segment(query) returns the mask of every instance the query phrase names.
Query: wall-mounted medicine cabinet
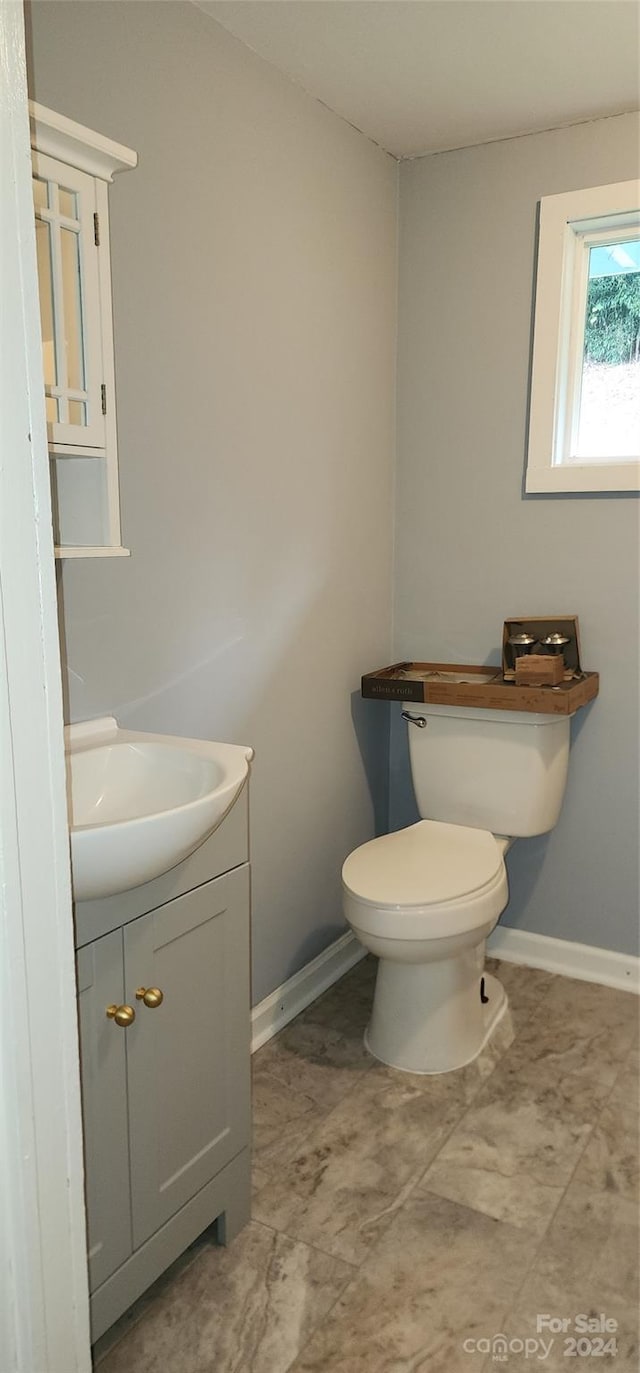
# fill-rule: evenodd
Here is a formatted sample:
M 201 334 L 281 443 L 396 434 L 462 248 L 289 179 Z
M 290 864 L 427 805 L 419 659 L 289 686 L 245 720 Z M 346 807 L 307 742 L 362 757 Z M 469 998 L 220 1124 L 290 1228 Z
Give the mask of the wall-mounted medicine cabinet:
M 117 556 L 127 554 L 121 543 L 116 423 L 114 356 L 108 209 L 108 185 L 116 173 L 137 166 L 137 153 L 36 103 L 30 102 L 33 184 L 47 429 L 51 467 L 52 503 L 57 557 Z

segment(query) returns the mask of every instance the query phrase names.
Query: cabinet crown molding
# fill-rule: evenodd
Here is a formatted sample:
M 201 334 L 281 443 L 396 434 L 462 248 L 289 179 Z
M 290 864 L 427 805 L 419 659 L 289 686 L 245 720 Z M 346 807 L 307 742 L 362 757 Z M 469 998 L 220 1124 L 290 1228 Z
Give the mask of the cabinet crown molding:
M 138 160 L 137 152 L 36 102 L 29 100 L 31 144 L 37 151 L 63 162 L 102 180 L 111 182 L 116 172 L 136 168 Z

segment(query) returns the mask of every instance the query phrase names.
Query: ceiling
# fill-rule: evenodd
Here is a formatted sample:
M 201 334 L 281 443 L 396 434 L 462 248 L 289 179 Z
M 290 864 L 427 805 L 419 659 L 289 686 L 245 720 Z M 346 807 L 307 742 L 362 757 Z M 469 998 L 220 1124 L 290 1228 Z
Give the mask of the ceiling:
M 636 0 L 195 0 L 199 7 L 260 55 L 394 156 L 405 158 L 531 132 L 637 109 L 640 105 L 639 16 Z

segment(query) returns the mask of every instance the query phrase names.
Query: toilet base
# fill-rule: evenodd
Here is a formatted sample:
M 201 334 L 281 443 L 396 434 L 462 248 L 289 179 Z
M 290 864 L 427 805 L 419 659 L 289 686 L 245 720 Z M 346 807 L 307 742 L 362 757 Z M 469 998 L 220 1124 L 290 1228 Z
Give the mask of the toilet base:
M 473 1061 L 485 1046 L 508 1005 L 506 993 L 497 978 L 484 972 L 484 940 L 479 947 L 468 949 L 450 959 L 414 964 L 381 959 L 379 963 L 372 1015 L 364 1037 L 365 1046 L 376 1059 L 398 1070 L 425 1075 L 453 1071 Z M 484 1001 L 481 996 L 481 979 L 484 979 Z

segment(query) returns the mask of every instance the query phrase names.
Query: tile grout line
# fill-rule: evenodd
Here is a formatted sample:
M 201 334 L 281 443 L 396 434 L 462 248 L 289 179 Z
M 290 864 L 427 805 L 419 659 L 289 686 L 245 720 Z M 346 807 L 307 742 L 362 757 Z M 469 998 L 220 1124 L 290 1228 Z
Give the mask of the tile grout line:
M 334 1299 L 312 1327 L 307 1337 L 301 1344 L 291 1360 L 280 1373 L 287 1373 L 298 1360 L 323 1322 L 327 1320 L 352 1283 L 359 1275 L 362 1264 L 355 1265 L 341 1257 L 338 1261 L 351 1271 L 348 1275 Z M 269 1231 L 275 1235 L 280 1235 L 287 1239 L 294 1244 L 299 1244 L 324 1258 L 336 1262 L 336 1256 L 322 1249 L 316 1244 L 310 1243 L 264 1222 L 252 1219 L 250 1223 Z
M 620 1064 L 612 1082 L 608 1093 L 601 1103 L 599 1111 L 585 1139 L 584 1144 L 555 1208 L 550 1216 L 547 1224 L 525 1273 L 521 1284 L 511 1305 L 505 1315 L 505 1322 L 517 1309 L 517 1305 L 529 1277 L 534 1267 L 542 1248 L 548 1237 L 549 1231 L 573 1181 L 603 1113 L 616 1087 L 623 1070 L 633 1050 L 631 1048 Z
M 453 1133 L 458 1129 L 477 1102 L 482 1093 L 488 1086 L 497 1069 L 506 1059 L 513 1044 L 517 1041 L 518 1035 L 516 1031 L 513 1040 L 495 1061 L 488 1075 L 479 1081 L 477 1089 L 468 1100 L 461 1114 L 444 1137 L 431 1160 L 412 1182 L 388 1225 L 373 1243 L 369 1251 L 355 1268 L 354 1278 L 374 1255 L 387 1236 L 389 1230 L 404 1209 L 432 1166 L 446 1146 Z M 512 1301 L 504 1313 L 504 1321 L 514 1311 L 520 1296 L 548 1234 L 551 1225 L 579 1166 L 585 1151 L 589 1144 L 603 1109 L 614 1089 L 623 1067 L 631 1053 L 631 1048 L 619 1067 L 609 1092 L 603 1102 L 599 1113 L 585 1138 L 584 1145 L 568 1180 L 558 1199 L 557 1204 L 550 1215 L 539 1243 L 535 1247 L 530 1261 L 525 1270 L 522 1281 Z M 538 1004 L 543 1006 L 559 979 L 559 975 L 552 974 L 549 984 L 541 996 Z M 455 1203 L 478 1215 L 487 1215 L 488 1213 L 480 1211 L 463 1203 Z M 323 1118 L 323 1125 L 340 1102 Z M 350 1284 L 349 1281 L 330 1310 L 332 1309 Z M 309 1342 L 308 1340 L 296 1356 L 296 1360 Z M 364 1078 L 365 1073 L 358 1076 L 358 1082 Z M 526 1227 L 515 1227 L 526 1231 Z M 429 1195 L 439 1196 L 438 1192 Z M 402 1188 L 398 1195 L 402 1195 Z M 340 1103 L 344 1098 L 341 1096 Z
M 429 1170 L 433 1165 L 453 1134 L 461 1125 L 484 1090 L 489 1084 L 496 1070 L 503 1062 L 511 1047 L 511 1043 L 496 1059 L 490 1071 L 485 1078 L 479 1080 L 477 1088 L 466 1103 L 459 1117 L 453 1122 L 430 1161 L 412 1182 L 391 1220 L 389 1226 L 384 1229 L 374 1242 L 369 1251 L 355 1267 L 353 1275 L 347 1282 L 322 1319 L 326 1321 L 348 1289 L 361 1273 L 363 1268 L 373 1257 L 388 1235 L 389 1231 L 403 1211 Z M 540 1244 L 536 1246 L 531 1262 L 527 1267 L 517 1295 L 519 1296 L 542 1245 L 552 1220 L 552 1216 L 540 1240 Z M 292 1368 L 308 1346 L 320 1325 L 320 1320 L 286 1368 L 285 1373 Z M 454 1204 L 477 1215 L 484 1215 L 487 1213 L 476 1211 L 464 1203 L 456 1202 Z M 506 1321 L 518 1297 L 504 1310 L 504 1321 Z M 541 1003 L 546 999 L 553 985 L 552 981 L 541 998 Z M 559 1206 L 566 1192 L 566 1187 L 558 1201 Z M 429 1192 L 430 1195 L 439 1198 L 439 1194 Z M 570 1183 L 571 1177 L 567 1183 L 567 1189 Z M 552 1214 L 555 1215 L 557 1206 Z M 513 1043 L 517 1037 L 515 1033 Z M 588 1139 L 592 1138 L 590 1132 Z
M 433 1157 L 408 1190 L 397 1210 L 390 1224 L 395 1223 L 396 1216 L 400 1214 L 433 1165 L 453 1134 L 462 1124 L 491 1080 L 498 1067 L 503 1064 L 518 1036 L 516 1031 L 513 1040 L 495 1061 L 490 1073 L 480 1081 L 477 1091 L 473 1093 L 460 1116 L 446 1134 Z M 613 1092 L 619 1076 L 632 1050 L 631 1048 L 619 1067 L 607 1097 L 603 1101 L 599 1113 L 590 1128 L 579 1156 L 555 1207 L 550 1215 L 540 1240 L 534 1251 L 531 1261 L 526 1270 L 514 1301 L 505 1313 L 505 1319 L 512 1312 L 535 1262 L 553 1221 L 577 1170 L 604 1108 Z M 359 1266 L 359 1270 L 375 1252 L 387 1233 L 389 1226 L 376 1240 Z M 552 975 L 553 979 L 540 999 L 543 1004 L 558 979 L 557 975 Z M 468 1210 L 480 1215 L 489 1215 L 464 1203 L 455 1202 Z M 431 1196 L 438 1196 L 441 1194 L 429 1192 Z M 526 1231 L 526 1227 L 514 1227 L 520 1228 Z
M 319 1329 L 322 1323 L 327 1321 L 352 1285 L 360 1275 L 361 1264 L 353 1267 L 353 1271 L 336 1297 L 315 1325 L 296 1353 L 294 1357 L 286 1366 L 282 1373 L 288 1373 L 302 1355 Z M 326 1257 L 336 1258 L 332 1255 L 328 1256 L 323 1251 L 318 1250 Z
M 508 1053 L 511 1046 L 511 1043 L 501 1053 L 494 1063 L 489 1073 L 483 1078 L 479 1080 L 477 1089 L 467 1101 L 461 1114 L 444 1137 L 434 1155 L 407 1194 L 398 1210 L 400 1212 L 415 1190 L 420 1184 L 447 1144 L 453 1134 L 463 1122 L 491 1080 L 496 1070 Z
M 503 1050 L 492 1066 L 491 1070 L 484 1078 L 480 1079 L 476 1090 L 465 1105 L 461 1115 L 448 1132 L 434 1157 L 425 1168 L 425 1173 L 435 1160 L 441 1148 L 443 1148 L 450 1136 L 464 1118 L 482 1091 L 488 1083 L 496 1069 L 502 1062 L 511 1047 L 510 1043 L 505 1050 Z M 344 1100 L 353 1087 L 359 1084 L 375 1067 L 377 1060 L 371 1055 L 371 1061 L 365 1065 L 362 1071 L 345 1087 L 344 1091 L 336 1100 L 322 1117 L 321 1122 L 316 1121 L 313 1126 L 310 1124 L 309 1129 L 301 1138 L 300 1142 L 303 1143 L 312 1133 L 316 1125 L 325 1124 L 333 1113 Z M 295 1096 L 303 1096 L 308 1097 L 308 1093 L 298 1093 L 296 1088 L 292 1087 L 270 1067 L 266 1067 L 264 1071 L 275 1079 L 280 1086 L 285 1088 Z M 315 1003 L 310 1003 L 310 1006 L 301 1011 L 299 1016 L 294 1018 L 290 1025 L 295 1024 L 296 1020 L 300 1019 L 307 1014 L 310 1009 Z M 290 1028 L 289 1024 L 277 1033 L 269 1043 L 276 1043 L 280 1036 L 286 1030 Z M 256 1160 L 257 1165 L 263 1167 L 263 1171 L 269 1173 L 269 1168 L 261 1164 L 259 1159 Z M 328 994 L 325 991 L 317 1000 L 321 1000 Z M 548 994 L 551 988 L 552 983 L 547 989 L 542 998 Z M 338 982 L 332 986 L 329 990 L 333 990 L 340 983 Z M 333 1065 L 328 1065 L 329 1069 Z M 313 1101 L 313 1098 L 307 1098 Z M 319 1106 L 319 1103 L 313 1103 Z M 348 972 L 345 976 L 349 976 Z
M 518 1303 L 527 1281 L 534 1267 L 543 1246 L 547 1239 L 550 1229 L 580 1166 L 587 1148 L 591 1142 L 595 1130 L 614 1090 L 628 1054 L 619 1068 L 611 1085 L 610 1091 L 601 1104 L 599 1112 L 588 1133 L 585 1137 L 584 1145 L 576 1161 L 575 1165 L 559 1198 L 556 1206 L 550 1216 L 539 1243 L 525 1272 L 522 1281 L 514 1298 L 505 1315 L 505 1322 L 517 1309 Z
M 256 1225 L 277 1235 L 281 1235 L 292 1243 L 301 1245 L 306 1248 L 333 1262 L 342 1264 L 352 1271 L 345 1284 L 345 1287 L 359 1271 L 361 1264 L 356 1264 L 321 1248 L 317 1243 L 309 1241 L 293 1234 L 286 1230 L 281 1230 L 267 1222 L 252 1217 L 249 1224 Z
M 351 1284 L 357 1276 L 360 1269 L 344 1260 L 340 1260 L 351 1270 L 334 1299 L 313 1326 L 307 1337 L 300 1345 L 282 1373 L 286 1373 L 296 1363 L 322 1323 L 327 1320 Z M 268 1226 L 263 1222 L 256 1221 L 252 1223 L 260 1225 L 278 1235 L 282 1235 L 293 1243 L 300 1244 L 326 1258 L 335 1260 L 335 1256 L 329 1254 L 315 1246 L 296 1238 L 283 1231 L 278 1231 L 273 1227 Z
M 316 1128 L 324 1124 L 330 1116 L 344 1100 L 353 1087 L 361 1082 L 373 1066 L 373 1062 L 365 1063 L 361 1072 L 346 1085 L 344 1090 L 328 1108 L 324 1110 L 321 1104 L 306 1092 L 300 1092 L 277 1073 L 277 1065 L 269 1063 L 267 1057 L 262 1071 L 280 1087 L 291 1093 L 293 1097 L 308 1100 L 322 1113 L 320 1119 L 309 1124 L 308 1128 L 303 1130 L 298 1145 L 303 1146 Z M 316 1002 L 320 1002 L 337 987 L 342 979 L 335 983 L 305 1008 L 264 1045 L 258 1050 L 254 1060 L 258 1069 L 258 1057 L 268 1045 L 275 1045 L 281 1036 L 299 1021 L 303 1020 Z M 268 1176 L 270 1181 L 275 1181 L 277 1177 L 277 1170 L 273 1173 L 270 1167 L 264 1165 L 257 1156 L 254 1161 Z M 342 1039 L 346 1039 L 345 1031 L 338 1031 Z M 353 969 L 344 974 L 345 978 L 352 973 Z M 334 1065 L 327 1064 L 329 1071 Z M 253 1091 L 253 1071 L 252 1073 L 252 1093 Z M 252 1164 L 254 1159 L 252 1147 Z
M 583 1147 L 552 1212 L 549 1217 L 528 1265 L 524 1273 L 522 1281 L 511 1304 L 505 1312 L 505 1321 L 517 1309 L 517 1305 L 528 1278 L 536 1262 L 547 1237 L 552 1224 L 564 1200 L 582 1160 L 585 1152 L 591 1141 L 602 1114 L 614 1090 L 620 1075 L 626 1062 L 627 1055 L 620 1065 L 607 1095 L 603 1100 L 598 1113 L 585 1136 Z M 508 1049 L 503 1056 L 507 1057 Z M 489 1214 L 483 1212 L 477 1214 Z
M 465 1105 L 460 1116 L 454 1121 L 442 1140 L 435 1153 L 423 1170 L 411 1182 L 403 1196 L 404 1188 L 400 1188 L 395 1200 L 402 1195 L 402 1200 L 395 1209 L 393 1202 L 388 1209 L 392 1216 L 389 1224 L 374 1241 L 367 1253 L 356 1266 L 356 1271 L 360 1272 L 363 1267 L 375 1253 L 386 1237 L 389 1230 L 403 1210 L 447 1143 L 451 1136 L 461 1124 L 508 1051 L 508 1048 L 499 1057 L 486 1077 L 479 1080 L 479 1086 Z M 473 1210 L 473 1208 L 466 1206 L 465 1209 Z M 459 1205 L 464 1205 L 464 1203 L 453 1203 Z M 477 1211 L 476 1214 L 486 1214 Z
M 392 1217 L 390 1223 L 374 1241 L 369 1251 L 355 1267 L 358 1272 L 362 1267 L 376 1251 L 390 1227 L 406 1205 L 426 1174 L 432 1166 L 454 1132 L 462 1122 L 480 1095 L 491 1079 L 496 1069 L 502 1062 L 509 1050 L 511 1043 L 496 1059 L 489 1073 L 484 1078 L 479 1079 L 477 1089 L 465 1104 L 460 1116 L 453 1122 L 430 1161 L 411 1183 Z M 331 1115 L 343 1101 L 347 1094 L 348 1088 L 323 1119 L 322 1126 L 326 1124 Z M 358 1077 L 357 1082 L 362 1081 L 367 1074 L 374 1068 L 376 1060 L 372 1057 L 372 1061 Z M 404 1189 L 401 1187 L 395 1199 L 403 1193 Z M 393 1214 L 393 1202 L 389 1209 Z M 327 1251 L 319 1250 L 319 1252 L 326 1253 Z M 308 1135 L 312 1133 L 311 1126 Z M 393 1085 L 389 1083 L 390 1090 Z M 333 1254 L 329 1257 L 336 1258 Z
M 352 1088 L 362 1080 L 371 1069 L 371 1065 L 367 1065 L 363 1071 L 349 1085 L 341 1095 L 327 1110 L 323 1112 L 319 1120 L 309 1124 L 308 1128 L 300 1135 L 299 1145 L 303 1146 L 310 1137 L 315 1129 L 322 1127 L 337 1108 L 341 1105 Z M 271 1172 L 270 1168 L 260 1161 L 259 1156 L 255 1160 L 256 1165 L 269 1175 L 270 1181 L 276 1181 L 277 1174 Z M 275 1078 L 279 1086 L 301 1097 L 302 1094 L 298 1093 L 280 1078 Z M 322 1110 L 319 1104 L 314 1100 L 313 1104 Z M 297 1148 L 293 1156 L 297 1156 Z M 252 1149 L 252 1164 L 254 1159 Z

